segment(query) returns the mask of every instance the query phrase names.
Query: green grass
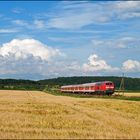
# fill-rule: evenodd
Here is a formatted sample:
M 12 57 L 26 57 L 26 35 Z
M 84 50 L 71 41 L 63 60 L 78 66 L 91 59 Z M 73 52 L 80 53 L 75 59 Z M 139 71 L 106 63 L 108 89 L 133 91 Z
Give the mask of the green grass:
M 114 95 L 110 96 L 104 95 L 105 96 L 101 95 L 96 95 L 86 94 L 82 94 L 68 93 L 61 93 L 60 91 L 54 90 L 56 91 L 52 90 L 54 91 L 50 90 L 49 91 L 43 90 L 46 92 L 53 95 L 58 96 L 68 96 L 78 98 L 97 98 L 108 99 L 112 99 L 125 100 L 136 101 L 140 101 L 140 97 L 132 96 L 131 97 L 120 95 Z

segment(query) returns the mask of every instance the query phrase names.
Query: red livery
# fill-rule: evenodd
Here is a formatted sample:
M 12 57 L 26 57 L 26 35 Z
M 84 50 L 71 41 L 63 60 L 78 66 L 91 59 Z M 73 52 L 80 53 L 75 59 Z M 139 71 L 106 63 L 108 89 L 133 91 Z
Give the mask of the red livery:
M 105 81 L 101 82 L 87 83 L 84 84 L 72 85 L 61 86 L 61 92 L 76 93 L 89 93 L 96 94 L 109 95 L 113 94 L 115 89 L 114 83 L 110 81 Z

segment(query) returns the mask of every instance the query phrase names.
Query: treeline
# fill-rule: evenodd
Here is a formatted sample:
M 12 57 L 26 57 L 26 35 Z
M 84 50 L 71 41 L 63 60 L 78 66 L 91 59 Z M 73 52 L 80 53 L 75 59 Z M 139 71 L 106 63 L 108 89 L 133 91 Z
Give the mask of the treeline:
M 121 79 L 123 78 L 119 77 L 107 76 L 106 77 L 100 76 L 85 76 L 81 77 L 62 77 L 50 79 L 41 80 L 37 81 L 30 80 L 26 80 L 18 79 L 20 80 L 14 79 L 0 79 L 0 89 L 9 89 L 32 90 L 43 90 L 46 86 L 51 87 L 58 87 L 63 85 L 67 85 L 78 84 L 94 82 L 103 81 L 111 81 L 115 83 L 116 89 L 118 89 L 120 85 Z M 140 78 L 134 78 L 126 77 L 124 78 L 125 82 L 125 90 L 127 90 L 140 91 Z
M 121 81 L 122 77 L 106 76 L 105 77 L 101 76 L 86 76 L 82 77 L 62 77 L 51 79 L 42 80 L 38 81 L 41 85 L 47 85 L 49 86 L 58 85 L 60 86 L 65 85 L 80 84 L 93 82 L 106 81 L 111 81 L 115 83 L 116 89 L 120 89 L 119 88 Z M 140 78 L 134 78 L 126 77 L 124 78 L 125 86 L 125 90 L 131 90 L 140 91 Z
M 35 81 L 30 80 L 26 80 L 18 79 L 20 80 L 14 79 L 0 79 L 0 89 L 6 89 L 21 90 L 43 90 L 44 88 L 44 86 L 40 85 L 41 84 Z

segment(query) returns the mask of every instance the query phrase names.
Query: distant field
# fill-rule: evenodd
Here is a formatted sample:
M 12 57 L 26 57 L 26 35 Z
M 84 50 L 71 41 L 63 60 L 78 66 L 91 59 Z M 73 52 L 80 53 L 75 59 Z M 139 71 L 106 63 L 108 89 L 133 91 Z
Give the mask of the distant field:
M 124 97 L 125 96 L 131 96 L 140 97 L 140 93 L 138 92 L 133 92 L 135 93 L 131 92 L 126 93 L 128 92 L 124 93 Z M 123 93 L 117 93 L 116 91 L 115 95 L 119 95 L 117 94 L 122 95 L 123 95 Z
M 140 102 L 136 101 L 131 101 L 111 99 L 85 98 L 78 98 L 63 96 L 56 96 L 42 92 L 36 91 L 12 91 L 8 90 L 2 91 L 1 89 L 0 94 L 0 139 L 7 138 L 19 138 L 17 139 L 30 138 L 34 139 L 41 138 L 39 139 L 48 138 L 58 138 L 56 139 L 65 138 L 94 138 L 98 139 L 101 138 L 105 139 L 109 138 L 122 139 L 140 139 Z M 124 94 L 127 95 L 132 94 L 130 93 Z

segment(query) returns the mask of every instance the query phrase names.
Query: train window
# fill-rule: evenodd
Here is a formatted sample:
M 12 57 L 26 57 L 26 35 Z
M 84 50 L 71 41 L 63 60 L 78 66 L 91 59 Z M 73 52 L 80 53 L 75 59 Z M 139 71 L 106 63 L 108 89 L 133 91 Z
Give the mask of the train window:
M 79 87 L 79 90 L 83 90 L 83 87 Z
M 106 85 L 112 85 L 112 83 L 106 83 Z
M 106 85 L 112 85 L 112 83 L 106 83 Z
M 85 87 L 85 90 L 89 90 L 89 87 Z

